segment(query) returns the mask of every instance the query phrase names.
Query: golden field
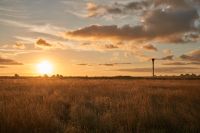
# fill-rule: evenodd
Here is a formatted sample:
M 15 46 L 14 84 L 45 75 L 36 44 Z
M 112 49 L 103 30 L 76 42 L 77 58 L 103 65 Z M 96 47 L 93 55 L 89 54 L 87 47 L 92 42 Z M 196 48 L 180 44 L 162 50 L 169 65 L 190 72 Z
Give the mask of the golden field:
M 31 79 L 0 79 L 0 133 L 174 133 L 196 133 L 200 132 L 200 80 L 147 80 L 143 79 L 139 80 L 107 79 L 56 79 L 35 78 Z

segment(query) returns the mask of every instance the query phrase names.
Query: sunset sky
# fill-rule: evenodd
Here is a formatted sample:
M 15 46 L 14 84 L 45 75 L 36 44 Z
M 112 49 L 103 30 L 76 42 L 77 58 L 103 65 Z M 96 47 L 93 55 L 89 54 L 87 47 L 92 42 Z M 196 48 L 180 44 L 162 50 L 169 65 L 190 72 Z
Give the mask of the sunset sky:
M 51 74 L 61 74 L 67 76 L 110 76 L 119 75 L 142 76 L 151 76 L 151 58 L 156 58 L 156 75 L 175 75 L 183 73 L 191 73 L 200 74 L 200 0 L 107 0 L 0 0 L 0 75 L 13 75 L 16 73 L 27 76 L 31 75 L 40 75 L 37 66 L 46 61 L 51 64 L 53 69 Z

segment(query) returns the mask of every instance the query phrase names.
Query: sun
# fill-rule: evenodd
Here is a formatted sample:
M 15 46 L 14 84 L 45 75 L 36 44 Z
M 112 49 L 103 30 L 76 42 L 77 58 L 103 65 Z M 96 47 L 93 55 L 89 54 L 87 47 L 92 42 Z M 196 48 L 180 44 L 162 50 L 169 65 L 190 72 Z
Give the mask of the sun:
M 37 65 L 37 70 L 39 74 L 48 74 L 46 75 L 51 74 L 53 73 L 53 66 L 50 62 L 46 61 L 43 61 L 38 64 Z

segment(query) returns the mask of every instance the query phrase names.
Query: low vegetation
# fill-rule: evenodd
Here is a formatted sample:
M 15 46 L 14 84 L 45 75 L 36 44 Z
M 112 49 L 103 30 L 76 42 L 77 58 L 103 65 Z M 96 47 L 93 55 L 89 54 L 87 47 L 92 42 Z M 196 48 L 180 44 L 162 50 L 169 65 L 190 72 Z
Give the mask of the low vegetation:
M 48 79 L 42 78 L 38 79 L 0 79 L 0 132 L 3 133 L 170 133 L 174 132 L 179 133 L 195 133 L 200 132 L 200 80 L 140 80 L 106 79 Z

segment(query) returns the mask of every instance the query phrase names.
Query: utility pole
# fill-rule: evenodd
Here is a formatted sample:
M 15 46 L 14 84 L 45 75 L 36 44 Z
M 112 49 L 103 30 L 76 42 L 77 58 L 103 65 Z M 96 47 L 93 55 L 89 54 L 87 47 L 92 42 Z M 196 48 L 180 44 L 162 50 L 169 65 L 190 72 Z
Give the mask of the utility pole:
M 156 59 L 152 58 L 152 76 L 155 77 L 154 64 L 155 60 Z

